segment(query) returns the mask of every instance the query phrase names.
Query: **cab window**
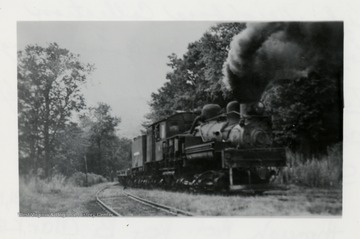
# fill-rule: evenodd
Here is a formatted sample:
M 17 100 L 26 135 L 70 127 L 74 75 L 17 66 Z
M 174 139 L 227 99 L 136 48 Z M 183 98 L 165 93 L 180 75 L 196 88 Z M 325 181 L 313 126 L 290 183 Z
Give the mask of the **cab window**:
M 165 122 L 162 122 L 160 125 L 160 137 L 161 139 L 165 139 L 166 137 L 166 126 Z

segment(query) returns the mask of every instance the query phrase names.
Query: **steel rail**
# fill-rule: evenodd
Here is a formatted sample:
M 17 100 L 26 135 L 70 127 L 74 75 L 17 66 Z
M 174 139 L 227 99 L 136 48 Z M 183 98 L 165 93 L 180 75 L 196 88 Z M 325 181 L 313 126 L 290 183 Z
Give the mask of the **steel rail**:
M 103 191 L 109 187 L 110 186 L 107 186 L 99 190 L 96 194 L 96 200 L 97 202 L 103 210 L 109 213 L 114 216 L 117 216 L 115 217 L 121 216 L 121 215 L 109 206 L 102 201 L 99 197 L 99 194 Z
M 142 204 L 173 215 L 178 216 L 194 216 L 192 213 L 178 209 L 173 207 L 167 206 L 150 201 L 126 192 L 125 191 L 125 196 L 130 199 L 138 202 Z M 103 208 L 103 210 L 109 213 L 114 216 L 122 216 L 122 215 L 115 211 L 115 210 L 105 203 L 99 198 L 99 194 L 106 189 L 110 187 L 111 186 L 106 186 L 98 191 L 96 194 L 96 200 L 99 205 Z

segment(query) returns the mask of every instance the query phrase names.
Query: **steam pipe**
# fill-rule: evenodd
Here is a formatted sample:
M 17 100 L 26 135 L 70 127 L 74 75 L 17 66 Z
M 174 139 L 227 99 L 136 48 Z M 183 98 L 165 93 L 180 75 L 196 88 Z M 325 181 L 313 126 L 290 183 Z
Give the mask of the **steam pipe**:
M 200 115 L 198 116 L 194 119 L 194 120 L 190 129 L 190 134 L 193 134 L 195 128 L 198 123 L 198 122 L 202 120 L 202 116 Z

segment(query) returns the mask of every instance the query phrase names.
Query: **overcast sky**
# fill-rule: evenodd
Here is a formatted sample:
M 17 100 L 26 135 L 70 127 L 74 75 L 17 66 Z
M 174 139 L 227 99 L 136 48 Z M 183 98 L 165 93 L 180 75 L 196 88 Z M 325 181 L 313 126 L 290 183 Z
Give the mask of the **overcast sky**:
M 120 117 L 122 121 L 120 127 L 119 135 L 132 138 L 138 135 L 145 114 L 150 111 L 147 102 L 151 100 L 150 95 L 163 85 L 166 73 L 171 69 L 166 64 L 168 60 L 167 56 L 174 52 L 180 57 L 185 53 L 189 43 L 198 40 L 209 27 L 217 23 L 211 22 L 17 22 L 18 50 L 23 50 L 26 45 L 33 44 L 44 46 L 51 42 L 55 42 L 74 53 L 80 54 L 81 62 L 95 64 L 96 69 L 91 76 L 84 89 L 84 94 L 88 106 L 95 106 L 99 101 L 109 104 L 113 110 L 113 114 Z

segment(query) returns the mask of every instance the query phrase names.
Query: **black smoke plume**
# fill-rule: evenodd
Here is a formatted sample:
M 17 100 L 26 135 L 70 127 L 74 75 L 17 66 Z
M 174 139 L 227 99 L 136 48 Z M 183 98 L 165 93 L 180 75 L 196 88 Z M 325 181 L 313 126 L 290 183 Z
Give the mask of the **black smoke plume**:
M 224 65 L 224 83 L 233 93 L 238 100 L 243 103 L 255 101 L 259 99 L 266 86 L 272 81 L 277 79 L 307 77 L 309 73 L 315 72 L 323 76 L 342 78 L 343 66 L 343 22 L 271 22 L 269 23 L 248 23 L 247 28 L 237 35 L 236 35 L 231 43 L 228 57 Z

